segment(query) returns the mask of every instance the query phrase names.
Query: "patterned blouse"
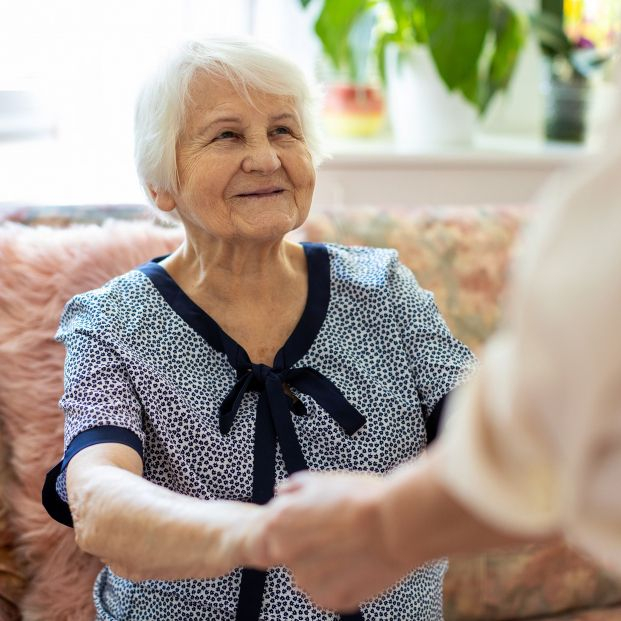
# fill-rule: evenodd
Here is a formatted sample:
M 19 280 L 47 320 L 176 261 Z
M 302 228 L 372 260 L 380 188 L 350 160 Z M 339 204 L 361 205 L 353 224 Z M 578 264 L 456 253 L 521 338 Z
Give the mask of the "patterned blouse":
M 156 259 L 94 290 L 74 297 L 65 307 L 57 337 L 66 346 L 65 391 L 60 403 L 65 413 L 65 457 L 48 475 L 43 501 L 51 515 L 65 524 L 72 525 L 66 497 L 64 470 L 72 456 L 84 447 L 101 442 L 120 442 L 134 448 L 143 458 L 145 479 L 179 493 L 197 498 L 267 502 L 275 483 L 298 469 L 368 471 L 383 474 L 423 451 L 427 443 L 425 420 L 447 393 L 468 378 L 476 362 L 468 349 L 451 335 L 429 292 L 423 291 L 393 250 L 304 243 L 308 269 L 308 297 L 302 318 L 270 367 L 251 364 L 245 351 L 181 290 Z M 106 565 L 97 577 L 93 593 L 98 619 L 106 621 L 283 620 L 324 621 L 339 619 L 338 614 L 316 608 L 294 585 L 286 568 L 274 568 L 265 573 L 239 568 L 218 579 L 134 582 L 116 575 Z M 442 582 L 447 562 L 439 561 L 417 569 L 381 597 L 363 604 L 359 612 L 341 619 L 441 621 L 442 617 Z

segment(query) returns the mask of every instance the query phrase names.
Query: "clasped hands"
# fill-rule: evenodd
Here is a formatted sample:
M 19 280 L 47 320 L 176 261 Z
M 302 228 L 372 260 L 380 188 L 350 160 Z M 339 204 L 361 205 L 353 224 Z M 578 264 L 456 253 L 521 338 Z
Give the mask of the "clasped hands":
M 292 570 L 296 584 L 320 607 L 346 612 L 358 608 L 360 602 L 380 593 L 407 573 L 412 564 L 401 561 L 398 551 L 399 542 L 395 540 L 385 499 L 387 485 L 380 478 L 372 475 L 355 473 L 319 473 L 300 472 L 281 484 L 274 499 L 263 508 L 249 525 L 243 539 L 246 565 L 260 569 L 283 565 Z

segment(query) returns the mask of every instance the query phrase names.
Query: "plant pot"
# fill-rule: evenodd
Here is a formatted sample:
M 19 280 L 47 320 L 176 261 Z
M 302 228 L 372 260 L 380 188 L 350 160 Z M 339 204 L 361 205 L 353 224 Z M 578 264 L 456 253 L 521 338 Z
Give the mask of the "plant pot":
M 323 114 L 326 127 L 329 133 L 341 137 L 366 137 L 374 135 L 383 127 L 385 115 L 383 95 L 378 88 L 371 86 L 363 86 L 348 84 L 332 84 L 327 87 Z
M 428 49 L 422 45 L 402 53 L 398 45 L 388 45 L 386 52 L 387 99 L 389 116 L 395 143 L 400 150 L 422 149 L 442 147 L 461 147 L 470 145 L 473 140 L 477 117 L 476 109 L 466 101 L 460 93 L 449 91 L 438 74 Z
M 588 80 L 563 81 L 550 76 L 546 86 L 545 129 L 545 136 L 547 140 L 574 142 L 579 143 L 583 142 L 587 135 L 587 118 L 591 92 Z

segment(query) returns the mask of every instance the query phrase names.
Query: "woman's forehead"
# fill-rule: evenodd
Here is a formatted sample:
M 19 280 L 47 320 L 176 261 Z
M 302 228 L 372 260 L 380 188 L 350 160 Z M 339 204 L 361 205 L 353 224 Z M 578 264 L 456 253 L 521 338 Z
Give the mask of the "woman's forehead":
M 294 98 L 290 96 L 268 93 L 249 86 L 244 94 L 241 89 L 224 78 L 217 76 L 211 76 L 203 73 L 194 77 L 190 86 L 188 99 L 186 107 L 186 127 L 201 123 L 210 117 L 218 117 L 229 114 L 233 116 L 262 115 L 268 118 L 285 114 L 289 114 L 299 120 Z

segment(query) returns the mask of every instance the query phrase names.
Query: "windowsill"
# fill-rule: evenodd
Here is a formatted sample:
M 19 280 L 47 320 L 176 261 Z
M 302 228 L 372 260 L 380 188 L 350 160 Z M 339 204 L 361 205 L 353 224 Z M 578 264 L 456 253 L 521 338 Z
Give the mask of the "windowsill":
M 322 165 L 318 176 L 314 202 L 318 205 L 344 207 L 363 205 L 405 206 L 412 207 L 425 205 L 520 204 L 532 203 L 540 189 L 561 170 L 571 167 L 598 150 L 596 141 L 583 145 L 551 143 L 532 137 L 478 134 L 472 146 L 412 151 L 400 150 L 390 139 L 380 138 L 373 140 L 333 140 L 329 146 L 334 156 Z
M 466 165 L 479 167 L 498 166 L 555 166 L 569 164 L 596 151 L 596 145 L 594 141 L 588 144 L 577 144 L 545 141 L 537 138 L 506 135 L 479 134 L 475 137 L 472 145 L 439 147 L 427 149 L 407 150 L 401 148 L 388 137 L 361 139 L 339 139 L 331 138 L 328 142 L 328 151 L 332 156 L 321 165 L 327 170 L 332 169 L 375 166 L 384 167 L 441 166 Z

